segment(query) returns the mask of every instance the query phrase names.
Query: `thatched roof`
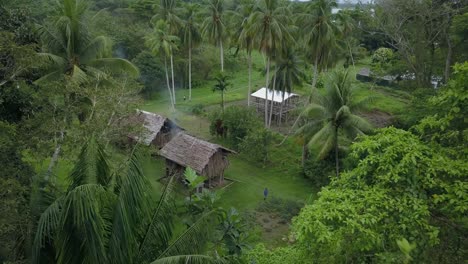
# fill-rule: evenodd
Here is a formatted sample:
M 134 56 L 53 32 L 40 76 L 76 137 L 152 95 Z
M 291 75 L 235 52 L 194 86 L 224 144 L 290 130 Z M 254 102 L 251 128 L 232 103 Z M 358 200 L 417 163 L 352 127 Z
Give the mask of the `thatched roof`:
M 233 153 L 233 151 L 216 144 L 211 143 L 194 137 L 184 133 L 180 132 L 168 143 L 160 150 L 160 155 L 184 167 L 189 167 L 193 169 L 198 173 L 201 174 L 203 170 L 210 160 L 211 156 L 220 150 L 226 152 Z
M 368 68 L 363 68 L 356 74 L 358 75 L 370 77 L 372 73 L 370 69 Z
M 252 97 L 256 97 L 261 99 L 265 99 L 266 89 L 267 91 L 267 99 L 270 101 L 281 103 L 283 99 L 283 92 L 278 90 L 273 91 L 264 87 L 251 94 Z M 298 96 L 300 95 L 292 93 L 286 92 L 284 92 L 284 100 L 286 100 L 292 97 Z
M 131 118 L 131 123 L 141 124 L 145 128 L 142 133 L 138 136 L 139 135 L 128 135 L 133 139 L 138 140 L 143 144 L 147 146 L 151 144 L 166 122 L 170 122 L 171 126 L 175 126 L 175 124 L 169 119 L 160 115 L 154 113 L 141 110 L 137 110 L 137 114 Z

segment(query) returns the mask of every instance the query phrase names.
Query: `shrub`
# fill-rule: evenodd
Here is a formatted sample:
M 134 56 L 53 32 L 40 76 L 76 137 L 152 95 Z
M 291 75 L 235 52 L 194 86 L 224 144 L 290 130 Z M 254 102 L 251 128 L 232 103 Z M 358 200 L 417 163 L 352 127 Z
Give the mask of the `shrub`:
M 201 115 L 205 113 L 204 105 L 202 104 L 196 104 L 192 106 L 190 110 L 191 113 L 197 115 Z
M 241 152 L 249 157 L 249 160 L 259 162 L 266 163 L 269 158 L 269 150 L 272 140 L 272 134 L 269 130 L 262 128 L 261 130 L 255 131 L 250 132 L 239 145 L 239 148 Z
M 224 115 L 219 111 L 212 112 L 210 116 L 211 123 L 210 126 L 210 133 L 213 135 L 223 136 L 227 138 L 233 147 L 238 151 L 240 145 L 243 141 L 246 136 L 251 132 L 257 130 L 261 126 L 254 111 L 250 109 L 244 107 L 238 106 L 231 106 L 226 109 Z
M 266 199 L 265 201 L 261 202 L 257 208 L 258 211 L 278 214 L 282 219 L 286 221 L 290 221 L 294 216 L 298 215 L 301 209 L 305 205 L 301 202 L 292 200 L 284 199 L 277 197 L 272 196 Z
M 372 56 L 372 62 L 375 63 L 388 63 L 392 60 L 394 59 L 394 54 L 392 49 L 382 47 L 382 48 L 377 49 Z
M 305 162 L 304 167 L 304 173 L 306 177 L 310 179 L 315 186 L 320 188 L 326 185 L 330 182 L 330 175 L 333 175 L 334 171 L 334 162 L 332 158 L 329 157 L 323 160 L 309 159 Z

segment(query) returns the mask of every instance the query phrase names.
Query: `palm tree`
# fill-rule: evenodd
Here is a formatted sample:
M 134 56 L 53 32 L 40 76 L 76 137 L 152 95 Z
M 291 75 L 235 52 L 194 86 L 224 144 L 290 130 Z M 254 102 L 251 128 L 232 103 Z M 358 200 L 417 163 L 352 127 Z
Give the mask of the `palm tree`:
M 308 5 L 307 11 L 299 16 L 298 20 L 304 33 L 305 45 L 310 49 L 309 52 L 313 61 L 313 74 L 312 89 L 314 89 L 317 81 L 318 71 L 329 64 L 333 55 L 333 51 L 335 47 L 336 39 L 335 35 L 337 34 L 338 30 L 332 14 L 332 8 L 337 6 L 336 2 L 332 0 L 319 0 Z
M 279 122 L 281 123 L 284 98 L 285 92 L 292 92 L 293 86 L 301 84 L 304 79 L 305 79 L 305 75 L 302 70 L 301 67 L 304 63 L 296 54 L 292 48 L 287 48 L 282 54 L 279 59 L 277 63 L 277 69 L 275 74 L 276 78 L 276 84 L 277 82 L 282 93 L 282 100 L 281 105 Z M 271 123 L 271 116 L 270 121 Z
M 179 41 L 179 37 L 169 34 L 169 24 L 162 20 L 158 20 L 155 25 L 153 32 L 147 39 L 147 44 L 155 55 L 160 54 L 164 54 L 164 58 L 166 77 L 167 86 L 169 94 L 171 101 L 171 105 L 174 110 L 176 101 L 175 100 L 174 72 L 173 61 L 173 51 L 177 48 L 177 44 Z M 167 63 L 167 59 L 168 55 L 170 58 L 171 67 L 172 83 L 172 91 L 169 83 L 169 79 Z
M 57 8 L 59 15 L 53 24 L 47 25 L 43 25 L 39 27 L 39 32 L 42 42 L 43 52 L 39 54 L 49 59 L 52 63 L 48 73 L 36 81 L 38 83 L 43 83 L 57 80 L 64 74 L 73 81 L 79 84 L 92 80 L 95 76 L 107 76 L 106 72 L 117 73 L 126 73 L 134 76 L 138 76 L 138 69 L 127 60 L 119 58 L 113 58 L 111 55 L 112 48 L 111 41 L 107 38 L 103 36 L 93 36 L 88 29 L 87 22 L 85 15 L 88 7 L 85 1 L 75 0 L 64 0 L 58 2 Z
M 271 59 L 282 46 L 281 44 L 285 42 L 292 42 L 287 27 L 290 21 L 288 14 L 288 9 L 283 7 L 278 6 L 277 0 L 262 0 L 258 8 L 251 16 L 248 21 L 248 31 L 251 36 L 255 36 L 255 41 L 260 51 L 267 56 L 266 75 L 266 83 L 265 87 L 269 88 L 270 68 Z M 267 88 L 265 94 L 265 127 L 268 127 L 268 107 Z
M 183 30 L 182 41 L 188 49 L 188 64 L 189 94 L 189 101 L 191 100 L 192 84 L 192 50 L 194 46 L 198 45 L 201 41 L 201 36 L 197 25 L 194 19 L 196 14 L 196 11 L 199 6 L 197 4 L 193 4 L 189 3 L 186 7 L 187 14 L 186 19 L 184 22 Z
M 358 135 L 369 132 L 372 128 L 370 124 L 364 119 L 352 113 L 363 108 L 372 98 L 368 97 L 356 102 L 354 97 L 353 90 L 347 71 L 336 71 L 329 74 L 325 82 L 325 95 L 321 95 L 315 88 L 312 101 L 300 115 L 303 120 L 303 125 L 295 132 L 306 140 L 308 149 L 315 151 L 318 159 L 322 159 L 328 156 L 333 149 L 335 153 L 336 175 L 339 176 L 339 138 L 342 136 L 341 140 L 352 140 Z
M 153 23 L 163 19 L 169 26 L 169 33 L 172 35 L 177 35 L 178 31 L 179 31 L 183 24 L 183 20 L 177 14 L 181 11 L 177 9 L 176 4 L 176 0 L 160 0 L 160 1 L 159 5 L 156 5 L 155 9 L 159 10 L 158 11 L 152 18 L 151 20 Z
M 219 91 L 221 94 L 221 106 L 223 114 L 224 115 L 225 106 L 224 101 L 224 95 L 227 89 L 231 84 L 228 80 L 229 80 L 229 76 L 223 73 L 225 72 L 221 72 L 215 77 L 216 83 L 213 87 L 213 92 Z
M 204 20 L 202 28 L 203 28 L 203 33 L 206 38 L 214 44 L 220 46 L 220 55 L 221 71 L 224 71 L 224 59 L 223 40 L 225 36 L 225 25 L 223 21 L 223 15 L 224 9 L 223 4 L 223 0 L 211 0 L 208 4 L 209 13 L 209 17 Z
M 352 46 L 357 46 L 352 44 L 356 42 L 357 42 L 355 38 L 352 37 L 352 33 L 354 29 L 354 25 L 352 17 L 344 11 L 339 11 L 336 17 L 338 22 L 339 22 L 339 30 L 340 36 L 339 41 L 338 41 L 340 46 L 343 46 L 343 48 L 349 55 L 349 59 L 350 57 L 353 67 L 355 66 L 355 65 Z
M 46 263 L 150 263 L 209 263 L 213 261 L 209 256 L 198 255 L 204 245 L 208 225 L 213 217 L 211 211 L 203 215 L 175 239 L 173 220 L 175 212 L 172 193 L 174 179 L 170 178 L 159 199 L 152 194 L 152 188 L 148 178 L 143 174 L 139 163 L 140 155 L 134 149 L 129 159 L 112 173 L 104 147 L 92 137 L 83 147 L 74 168 L 69 176 L 69 188 L 64 192 L 53 192 L 47 196 L 56 195 L 56 197 L 40 216 L 37 226 L 33 249 L 33 264 L 48 259 Z
M 245 2 L 238 7 L 237 13 L 240 20 L 240 25 L 237 39 L 239 47 L 245 49 L 248 57 L 248 90 L 247 99 L 248 106 L 250 106 L 251 83 L 252 71 L 252 53 L 254 42 L 254 37 L 253 32 L 249 30 L 248 24 L 249 16 L 253 13 L 255 6 L 254 1 L 250 0 L 246 0 Z

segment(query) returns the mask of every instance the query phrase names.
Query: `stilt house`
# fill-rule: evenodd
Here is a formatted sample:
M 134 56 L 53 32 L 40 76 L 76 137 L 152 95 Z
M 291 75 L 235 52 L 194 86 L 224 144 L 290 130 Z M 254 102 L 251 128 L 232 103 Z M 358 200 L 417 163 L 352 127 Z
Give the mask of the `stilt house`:
M 257 112 L 264 113 L 265 107 L 265 100 L 268 100 L 268 112 L 271 108 L 271 103 L 273 103 L 273 119 L 277 120 L 285 118 L 287 119 L 289 112 L 297 107 L 300 98 L 298 94 L 290 93 L 289 92 L 275 91 L 263 87 L 255 92 L 251 94 L 251 101 L 256 108 Z

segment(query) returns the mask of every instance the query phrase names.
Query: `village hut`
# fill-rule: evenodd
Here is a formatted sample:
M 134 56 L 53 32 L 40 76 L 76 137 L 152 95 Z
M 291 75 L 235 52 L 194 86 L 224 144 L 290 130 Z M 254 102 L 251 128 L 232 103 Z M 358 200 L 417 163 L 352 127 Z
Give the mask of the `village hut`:
M 364 82 L 374 82 L 374 80 L 377 85 L 386 86 L 391 86 L 395 80 L 397 78 L 396 77 L 388 75 L 387 75 L 380 77 L 376 76 L 369 68 L 362 68 L 356 75 L 356 79 L 361 81 Z
M 136 131 L 139 133 L 132 133 L 128 135 L 131 140 L 137 142 L 137 141 L 144 145 L 148 146 L 151 145 L 155 146 L 159 149 L 168 143 L 176 134 L 182 130 L 181 128 L 168 118 L 157 114 L 141 110 L 137 110 L 136 114 L 130 117 L 130 123 L 137 125 L 141 125 L 142 127 L 141 131 Z
M 283 119 L 288 117 L 288 113 L 297 107 L 300 98 L 298 94 L 280 91 L 278 90 L 273 91 L 264 87 L 251 94 L 251 101 L 256 108 L 257 112 L 265 112 L 265 100 L 268 100 L 268 112 L 271 108 L 271 103 L 273 103 L 273 118 L 276 120 Z
M 206 176 L 205 186 L 209 188 L 223 183 L 224 179 L 224 170 L 228 167 L 229 163 L 227 155 L 235 152 L 219 145 L 211 143 L 181 132 L 178 134 L 160 150 L 160 155 L 166 159 L 166 176 L 173 176 L 180 177 L 184 172 L 186 167 L 189 167 L 196 171 L 198 175 Z

